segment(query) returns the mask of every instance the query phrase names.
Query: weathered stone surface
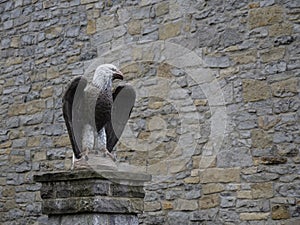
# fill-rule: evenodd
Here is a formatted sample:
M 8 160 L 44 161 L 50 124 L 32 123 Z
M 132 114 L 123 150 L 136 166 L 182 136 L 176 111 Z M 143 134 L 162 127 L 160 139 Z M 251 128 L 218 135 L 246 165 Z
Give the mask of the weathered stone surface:
M 177 21 L 179 22 L 170 23 L 163 25 L 160 26 L 159 29 L 158 33 L 159 37 L 160 40 L 164 40 L 169 38 L 174 37 L 180 34 L 181 30 L 181 25 L 182 27 L 181 21 Z
M 271 212 L 272 219 L 277 220 L 284 219 L 288 219 L 290 218 L 290 214 L 288 205 L 275 205 L 273 206 L 272 207 L 272 214 Z
M 235 182 L 239 182 L 240 180 L 240 172 L 241 172 L 239 168 L 230 168 L 226 169 L 216 168 L 209 168 L 205 170 L 200 170 L 200 183 L 218 183 L 218 182 L 222 183 Z
M 211 184 L 206 184 L 202 185 L 202 188 L 203 194 L 209 194 L 221 192 L 225 190 L 224 185 L 218 183 L 214 184 L 213 183 Z
M 275 61 L 283 58 L 285 53 L 285 48 L 283 47 L 279 47 L 277 48 L 273 48 L 271 49 L 260 53 L 262 62 L 266 63 L 271 61 Z
M 297 93 L 299 93 L 299 80 L 295 78 L 291 78 L 291 79 L 280 81 L 272 84 L 271 86 L 272 94 L 277 97 L 287 97 L 295 95 Z
M 262 81 L 261 81 L 246 79 L 247 80 L 243 80 L 243 93 L 244 101 L 249 102 L 257 101 L 262 100 L 268 99 L 270 97 L 271 93 L 270 94 L 270 89 L 266 82 Z
M 255 129 L 251 131 L 252 146 L 256 148 L 260 148 L 262 149 L 268 147 L 270 147 L 272 143 L 272 140 L 267 133 L 260 129 Z
M 199 207 L 202 209 L 213 208 L 219 205 L 220 205 L 220 199 L 219 194 L 209 194 L 211 195 L 206 195 L 201 198 L 200 197 L 199 203 Z
M 273 192 L 273 183 L 259 183 L 251 185 L 252 196 L 254 199 L 257 198 L 269 198 L 273 197 L 274 193 Z
M 174 209 L 176 210 L 183 211 L 192 211 L 198 209 L 198 201 L 196 200 L 189 200 L 179 199 L 175 201 L 175 205 Z
M 283 8 L 277 5 L 276 6 L 266 7 L 255 9 L 250 10 L 249 13 L 248 24 L 249 22 L 250 29 L 276 23 L 279 22 L 281 22 L 283 19 Z
M 268 218 L 270 214 L 268 213 L 241 213 L 240 215 L 240 219 L 243 220 L 247 221 L 258 220 L 267 220 L 267 218 Z

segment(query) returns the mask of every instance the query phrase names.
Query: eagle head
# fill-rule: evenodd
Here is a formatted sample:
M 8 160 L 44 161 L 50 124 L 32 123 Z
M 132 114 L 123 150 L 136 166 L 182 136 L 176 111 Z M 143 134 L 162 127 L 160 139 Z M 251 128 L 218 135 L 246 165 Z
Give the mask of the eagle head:
M 94 74 L 93 81 L 92 81 L 94 85 L 101 89 L 111 89 L 112 87 L 112 81 L 116 79 L 120 79 L 123 80 L 123 76 L 122 72 L 117 69 L 117 67 L 111 64 L 105 64 L 98 66 Z

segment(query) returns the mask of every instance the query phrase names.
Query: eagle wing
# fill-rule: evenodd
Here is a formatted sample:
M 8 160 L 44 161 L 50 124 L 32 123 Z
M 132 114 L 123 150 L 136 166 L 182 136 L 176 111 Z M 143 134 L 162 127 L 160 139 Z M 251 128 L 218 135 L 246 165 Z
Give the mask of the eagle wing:
M 118 141 L 121 135 L 130 116 L 132 109 L 133 108 L 136 96 L 134 89 L 129 85 L 121 85 L 123 86 L 118 86 L 113 93 L 113 103 L 111 111 L 111 120 L 108 121 L 105 126 L 105 130 L 107 138 L 107 149 L 110 153 L 111 152 Z
M 74 78 L 66 89 L 63 98 L 63 104 L 62 108 L 63 112 L 63 115 L 66 125 L 70 139 L 74 154 L 77 159 L 81 158 L 81 144 L 79 140 L 81 140 L 81 134 L 83 123 L 80 118 L 84 117 L 84 115 L 81 115 L 84 106 L 83 97 L 84 93 L 84 89 L 87 85 L 87 81 L 84 77 L 80 76 L 75 78 Z

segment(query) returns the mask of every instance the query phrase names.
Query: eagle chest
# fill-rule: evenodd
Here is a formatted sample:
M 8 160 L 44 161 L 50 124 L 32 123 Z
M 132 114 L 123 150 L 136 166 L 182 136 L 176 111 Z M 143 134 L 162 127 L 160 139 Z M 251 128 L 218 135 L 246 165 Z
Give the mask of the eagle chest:
M 86 117 L 87 115 L 90 120 L 91 124 L 96 122 L 96 126 L 97 130 L 98 131 L 103 128 L 103 127 L 107 122 L 111 120 L 112 97 L 111 91 L 105 90 L 101 90 L 95 87 L 89 87 L 89 88 L 85 90 L 84 99 L 85 106 L 84 109 L 88 111 Z

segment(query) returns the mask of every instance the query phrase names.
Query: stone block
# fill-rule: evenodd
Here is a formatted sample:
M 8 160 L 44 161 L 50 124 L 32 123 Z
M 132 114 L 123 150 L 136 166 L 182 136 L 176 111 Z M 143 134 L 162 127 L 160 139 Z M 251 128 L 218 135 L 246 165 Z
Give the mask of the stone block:
M 230 66 L 230 60 L 228 56 L 212 57 L 214 56 L 208 56 L 204 58 L 204 62 L 208 67 L 215 68 L 226 68 Z
M 281 6 L 277 5 L 273 6 L 267 7 L 253 9 L 249 11 L 248 18 L 248 22 L 250 29 L 252 29 L 258 27 L 264 26 L 280 22 L 283 20 L 283 14 L 284 10 Z
M 155 13 L 157 17 L 161 16 L 168 13 L 169 11 L 169 3 L 167 2 L 161 2 L 163 3 L 158 3 L 155 8 Z
M 241 172 L 240 168 L 228 168 L 224 169 L 220 168 L 207 168 L 209 169 L 201 170 L 200 171 L 200 183 L 223 183 L 236 182 L 240 182 L 240 172 Z
M 279 47 L 277 48 L 272 48 L 266 51 L 260 53 L 261 59 L 263 63 L 266 63 L 271 61 L 275 61 L 283 58 L 285 54 L 285 48 L 283 47 Z
M 96 24 L 96 29 L 97 31 L 101 31 L 113 28 L 118 25 L 118 22 L 114 15 L 101 15 L 100 18 L 97 19 Z
M 271 213 L 241 213 L 240 215 L 240 219 L 244 221 L 260 220 L 267 220 L 270 214 Z
M 299 93 L 300 88 L 299 87 L 299 79 L 295 78 L 289 78 L 291 79 L 284 80 L 277 82 L 271 84 L 271 88 L 273 96 L 278 97 L 288 97 L 296 95 L 298 93 Z
M 161 203 L 159 202 L 145 202 L 144 205 L 144 211 L 148 212 L 152 212 L 160 210 L 162 207 L 161 208 Z
M 212 183 L 210 184 L 203 184 L 202 187 L 203 194 L 209 194 L 221 192 L 225 190 L 224 185 L 217 183 Z
M 252 63 L 256 62 L 257 58 L 257 51 L 255 50 L 249 50 L 242 53 L 234 54 L 231 57 L 233 61 L 237 64 L 245 64 Z
M 283 157 L 271 156 L 262 156 L 264 157 L 254 158 L 254 164 L 257 165 L 262 164 L 266 165 L 270 165 L 285 164 L 287 162 L 287 158 Z
M 285 204 L 277 204 L 272 206 L 272 211 L 271 215 L 273 220 L 289 219 L 291 216 L 289 210 L 289 206 Z
M 181 199 L 177 199 L 175 202 L 174 210 L 175 208 L 175 210 L 184 211 L 192 211 L 198 209 L 198 200 L 189 200 Z
M 249 149 L 239 147 L 241 148 L 232 148 L 226 151 L 220 151 L 217 155 L 217 163 L 218 167 L 246 167 L 251 166 L 253 165 L 251 153 L 250 153 Z
M 142 29 L 141 22 L 138 20 L 133 20 L 129 22 L 127 26 L 128 32 L 131 35 L 137 35 L 141 33 L 141 27 Z
M 189 178 L 185 178 L 184 181 L 185 183 L 190 184 L 196 184 L 200 182 L 200 178 L 198 177 L 187 177 Z
M 236 197 L 232 196 L 221 196 L 221 201 L 220 205 L 223 209 L 224 208 L 234 207 L 236 202 Z
M 220 199 L 219 194 L 209 194 L 211 195 L 206 195 L 200 198 L 199 201 L 199 205 L 200 209 L 205 209 L 212 208 L 216 207 L 220 205 Z
M 172 205 L 174 205 L 172 201 L 163 201 L 161 202 L 162 208 L 162 209 L 167 210 L 173 209 L 174 206 Z
M 89 34 L 94 34 L 96 31 L 96 21 L 94 20 L 89 20 L 87 24 L 86 33 Z
M 197 211 L 192 213 L 191 216 L 190 220 L 193 221 L 201 221 L 202 224 L 202 221 L 213 221 L 216 217 L 217 214 L 219 210 L 216 208 L 212 208 L 210 209 L 205 209 Z
M 274 193 L 273 188 L 273 184 L 272 182 L 268 182 L 266 183 L 262 183 L 252 184 L 251 186 L 252 196 L 254 199 L 259 198 L 269 198 L 273 197 Z
M 267 99 L 271 96 L 270 89 L 267 83 L 263 81 L 260 81 L 252 79 L 247 79 L 243 80 L 243 93 L 244 101 L 247 102 L 251 102 L 263 100 Z
M 182 21 L 177 21 L 177 22 L 173 22 L 161 25 L 158 32 L 159 38 L 160 40 L 164 40 L 169 38 L 178 36 L 181 32 Z
M 251 190 L 241 190 L 237 192 L 237 198 L 242 199 L 252 199 L 252 194 Z
M 259 148 L 264 149 L 262 148 L 270 147 L 272 143 L 272 140 L 266 132 L 260 129 L 253 129 L 252 131 L 251 129 L 251 134 L 252 146 L 255 148 Z
M 274 36 L 291 35 L 293 30 L 293 25 L 290 23 L 282 22 L 284 23 L 278 23 L 274 24 L 269 27 L 269 34 L 272 38 Z

